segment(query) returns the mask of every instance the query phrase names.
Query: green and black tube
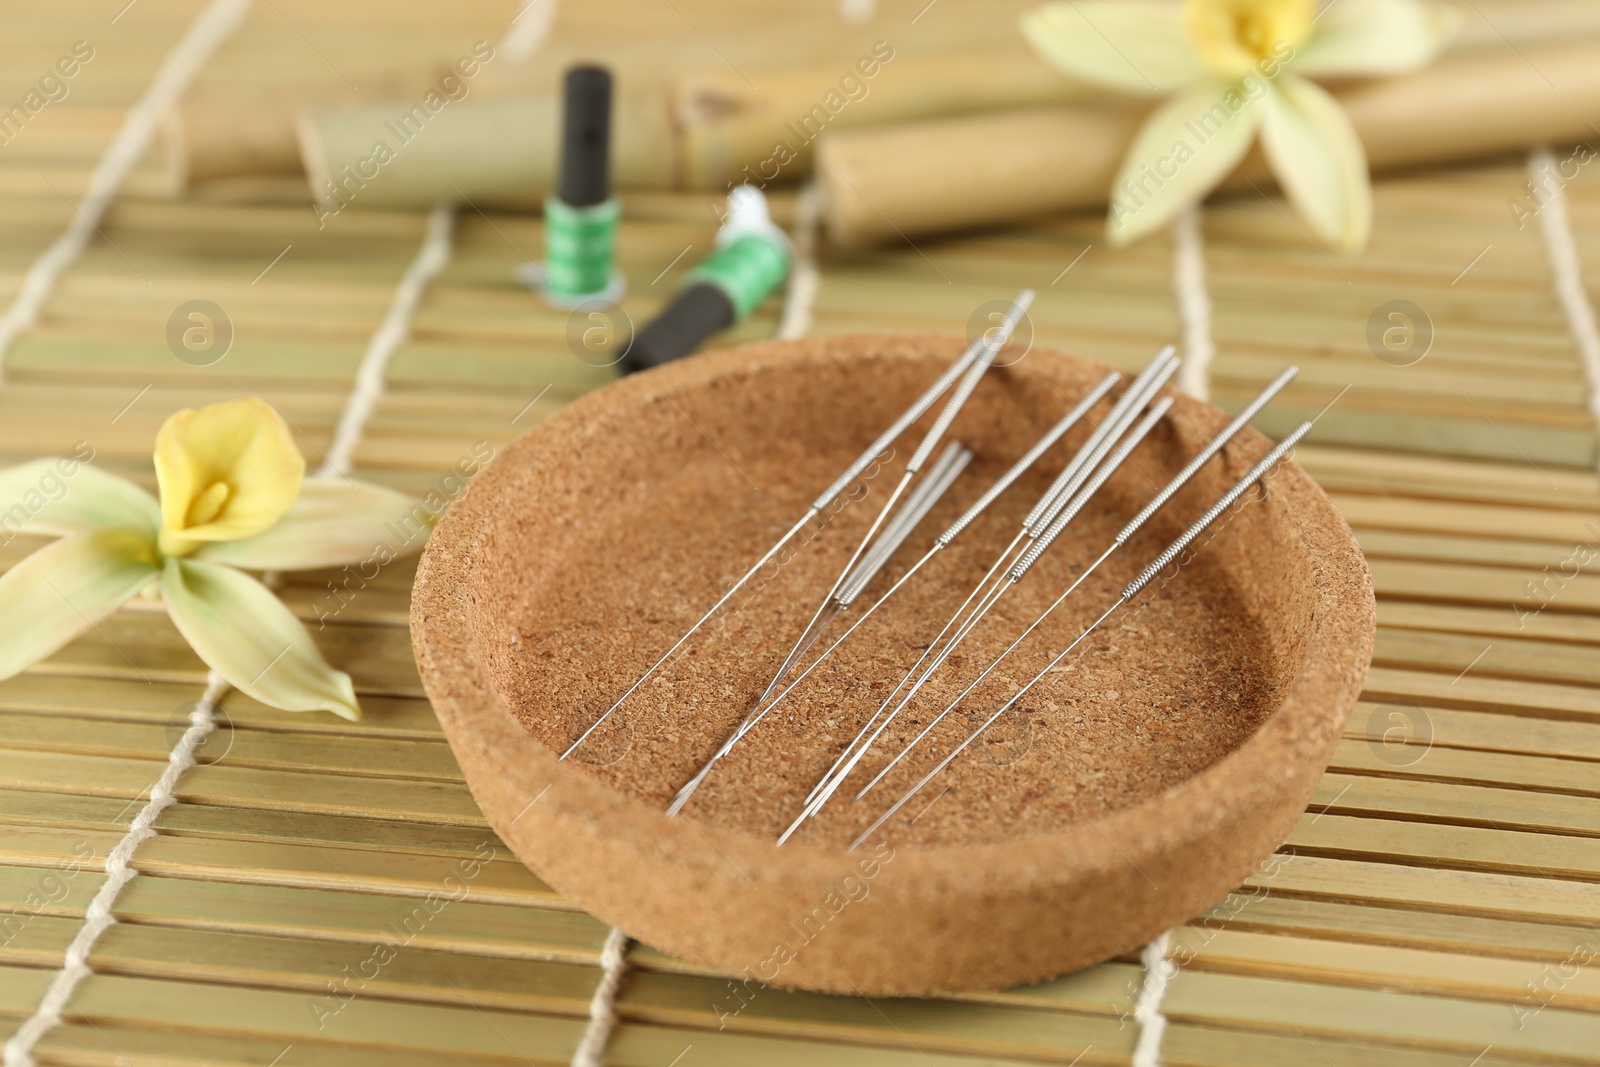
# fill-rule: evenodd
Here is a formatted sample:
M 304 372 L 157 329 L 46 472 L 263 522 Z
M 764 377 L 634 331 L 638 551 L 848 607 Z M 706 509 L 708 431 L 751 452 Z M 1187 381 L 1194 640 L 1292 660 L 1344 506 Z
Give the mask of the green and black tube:
M 719 229 L 713 254 L 686 274 L 683 288 L 677 297 L 635 337 L 624 361 L 625 370 L 643 370 L 676 360 L 694 351 L 705 339 L 745 318 L 787 278 L 792 256 L 789 238 L 770 220 L 764 196 L 751 186 L 740 186 L 729 197 L 729 220 Z

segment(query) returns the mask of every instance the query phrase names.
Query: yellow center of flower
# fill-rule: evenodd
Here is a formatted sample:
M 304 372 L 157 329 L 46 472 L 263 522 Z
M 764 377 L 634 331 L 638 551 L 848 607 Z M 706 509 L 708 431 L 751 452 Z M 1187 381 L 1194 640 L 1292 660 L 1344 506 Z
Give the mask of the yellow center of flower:
M 212 521 L 219 515 L 225 506 L 232 492 L 231 488 L 226 482 L 218 481 L 210 485 L 193 499 L 186 516 L 186 527 L 200 526 Z
M 1185 24 L 1197 53 L 1213 69 L 1227 77 L 1237 77 L 1264 63 L 1279 64 L 1287 62 L 1310 35 L 1312 28 L 1313 0 L 1186 0 L 1184 14 Z
M 272 406 L 256 397 L 178 412 L 165 422 L 157 438 L 155 457 L 162 518 L 157 544 L 163 556 L 180 557 L 197 551 L 204 543 L 243 540 L 273 527 L 297 499 L 305 465 L 295 446 L 289 429 Z

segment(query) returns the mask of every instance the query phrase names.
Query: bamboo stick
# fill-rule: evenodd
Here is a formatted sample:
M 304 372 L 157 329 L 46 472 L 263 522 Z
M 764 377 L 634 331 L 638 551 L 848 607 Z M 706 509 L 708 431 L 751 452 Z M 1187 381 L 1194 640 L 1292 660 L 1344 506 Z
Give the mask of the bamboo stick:
M 1563 962 L 1586 930 L 1580 925 L 1461 915 L 1403 907 L 1392 907 L 1278 895 L 1241 893 L 1188 924 L 1191 937 L 1221 928 L 1234 930 L 1298 932 L 1311 937 L 1330 937 L 1367 943 L 1438 950 L 1514 959 L 1535 959 L 1547 962 Z M 1250 902 L 1242 911 L 1238 906 L 1245 898 Z
M 1381 755 L 1382 751 L 1382 731 L 1357 740 L 1349 736 L 1340 742 L 1332 767 L 1350 774 L 1409 776 L 1447 780 L 1478 785 L 1509 786 L 1523 789 L 1524 812 L 1538 817 L 1541 802 L 1549 801 L 1552 811 L 1560 810 L 1565 799 L 1596 797 L 1600 792 L 1589 761 L 1495 752 L 1479 752 L 1440 746 L 1419 754 L 1417 762 L 1403 765 L 1386 762 Z M 1338 784 L 1312 808 L 1320 811 L 1352 778 L 1335 775 Z M 1582 804 L 1568 805 L 1566 810 L 1575 815 L 1594 809 L 1586 799 Z M 1459 821 L 1482 822 L 1488 817 L 1462 812 Z M 1389 724 L 1387 717 L 1379 716 L 1372 725 Z M 1510 804 L 1520 798 L 1508 797 L 1494 802 Z M 1432 790 L 1448 802 L 1451 798 L 1442 791 Z M 1566 797 L 1545 795 L 1559 792 L 1570 796 Z M 1362 780 L 1376 789 L 1375 781 Z M 1397 807 L 1389 810 L 1404 811 L 1407 807 Z
M 1600 844 L 1589 839 L 1484 827 L 1451 826 L 1374 818 L 1353 818 L 1330 814 L 1316 821 L 1305 820 L 1289 835 L 1290 846 L 1314 853 L 1370 857 L 1379 855 L 1432 865 L 1448 866 L 1471 870 L 1509 872 L 1567 878 L 1592 879 L 1600 872 Z
M 1600 834 L 1599 799 L 1592 797 L 1574 797 L 1530 793 L 1524 790 L 1455 782 L 1439 783 L 1334 774 L 1329 775 L 1317 797 L 1334 813 L 1356 816 L 1377 816 L 1475 826 L 1592 838 Z
M 1433 1048 L 1452 1049 L 1471 1058 L 1489 1045 L 1515 1043 L 1519 1051 L 1569 1058 L 1581 1056 L 1591 1018 L 1587 1013 L 1549 1007 L 1539 1014 L 1540 1026 L 1517 1030 L 1515 1015 L 1510 1010 L 1486 1011 L 1480 1002 L 1441 996 L 1353 989 L 1273 978 L 1250 979 L 1218 975 L 1198 975 L 1185 970 L 1170 986 L 1163 1008 L 1175 1017 L 1205 1016 L 1239 1025 L 1251 1025 L 1267 1029 L 1331 1036 L 1363 1033 Z
M 1500 608 L 1476 608 L 1387 600 L 1379 605 L 1380 623 L 1391 627 L 1454 631 L 1490 635 L 1526 634 L 1553 640 L 1600 644 L 1600 621 L 1591 616 L 1542 613 L 1529 619 Z
M 1407 991 L 1490 1001 L 1515 1001 L 1526 994 L 1524 982 L 1538 983 L 1543 976 L 1544 963 L 1531 961 L 1485 960 L 1476 956 L 1435 951 L 1364 945 L 1228 930 L 1206 935 L 1183 929 L 1175 939 L 1181 949 L 1194 953 L 1193 967 L 1209 971 L 1293 979 L 1305 977 L 1304 958 L 1316 953 L 1324 981 L 1354 985 L 1378 982 Z M 1600 1006 L 1600 987 L 1593 981 L 1573 981 L 1553 997 L 1550 1003 L 1568 1008 L 1592 1010 Z
M 617 175 L 624 186 L 720 189 L 740 180 L 792 180 L 810 172 L 812 135 L 790 133 L 786 126 L 812 114 L 860 58 L 836 43 L 827 49 L 833 58 L 786 69 L 765 64 L 758 85 L 726 66 L 679 72 L 669 53 L 646 58 L 615 47 L 618 70 L 639 86 L 640 101 L 622 107 L 629 130 L 618 137 L 659 146 L 673 162 L 670 182 L 663 187 L 661 170 L 634 166 L 632 148 L 624 145 Z M 860 50 L 871 63 L 873 46 L 893 55 L 892 75 L 841 97 L 858 105 L 828 108 L 817 125 L 837 129 L 904 122 L 923 118 L 1100 98 L 1104 90 L 1067 79 L 1044 64 L 1016 35 L 1000 46 L 934 45 L 863 41 Z M 292 89 L 200 93 L 166 117 L 164 152 L 173 189 L 221 177 L 260 173 L 300 173 L 302 155 L 293 131 L 297 111 L 327 112 L 358 105 L 348 82 L 317 75 Z M 1544 0 L 1488 14 L 1469 8 L 1455 50 L 1470 56 L 1600 32 L 1600 18 L 1571 0 Z M 484 67 L 480 99 L 516 100 L 525 135 L 550 135 L 554 83 L 547 69 L 529 70 L 502 62 Z M 492 198 L 525 197 L 548 186 L 551 138 L 544 138 L 538 159 L 525 156 L 467 194 Z M 343 128 L 310 140 L 320 147 L 302 157 L 314 190 L 371 151 L 371 141 L 343 142 Z M 356 77 L 369 101 L 374 95 L 396 102 L 422 97 L 439 78 L 420 64 L 411 69 L 361 71 Z M 415 172 L 378 195 L 391 203 L 423 203 L 448 193 L 444 183 L 425 184 Z M 507 128 L 484 113 L 463 119 L 489 135 Z M 395 116 L 374 112 L 372 127 Z M 424 149 L 446 158 L 443 145 Z M 634 130 L 634 121 L 644 122 L 651 132 Z
M 1148 107 L 1131 105 L 1115 109 L 1082 107 L 1029 110 L 831 135 L 820 147 L 817 178 L 825 193 L 824 215 L 830 238 L 847 246 L 860 246 L 937 232 L 1020 220 L 1046 213 L 1105 205 L 1116 172 Z M 1351 85 L 1336 92 L 1360 137 L 1373 171 L 1465 161 L 1546 143 L 1567 144 L 1597 137 L 1588 125 L 1600 92 L 1600 73 L 1592 41 L 1560 41 L 1497 55 L 1448 58 L 1415 74 Z M 1264 187 L 1271 175 L 1257 152 L 1227 184 L 1232 190 Z

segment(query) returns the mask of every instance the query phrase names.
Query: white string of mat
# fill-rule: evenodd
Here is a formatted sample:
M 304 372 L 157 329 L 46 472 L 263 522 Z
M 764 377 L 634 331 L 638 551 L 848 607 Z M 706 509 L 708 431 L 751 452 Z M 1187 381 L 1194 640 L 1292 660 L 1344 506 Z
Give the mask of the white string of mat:
M 1585 291 L 1580 264 L 1571 228 L 1562 182 L 1555 169 L 1555 160 L 1548 148 L 1539 148 L 1530 154 L 1527 171 L 1535 189 L 1544 190 L 1546 197 L 1537 213 L 1556 294 L 1579 352 L 1588 385 L 1588 409 L 1600 433 L 1600 332 L 1597 328 L 1594 308 Z
M 776 334 L 777 339 L 790 340 L 802 337 L 809 331 L 812 321 L 812 312 L 821 278 L 814 256 L 819 223 L 820 199 L 817 187 L 812 183 L 806 183 L 796 200 L 793 233 L 793 257 L 780 324 Z
M 318 477 L 337 476 L 347 472 L 353 454 L 384 390 L 387 370 L 395 352 L 409 337 L 411 320 L 428 284 L 448 262 L 451 254 L 455 209 L 453 205 L 440 204 L 430 214 L 422 246 L 402 278 L 383 322 L 371 338 L 357 370 L 354 384 L 337 424 L 332 442 L 324 454 L 324 461 L 313 475 Z
M 1173 284 L 1179 312 L 1185 358 L 1178 374 L 1178 385 L 1185 393 L 1205 401 L 1209 396 L 1209 371 L 1215 349 L 1211 331 L 1211 301 L 1206 283 L 1203 239 L 1200 226 L 1200 208 L 1196 205 L 1180 215 L 1173 225 Z M 1139 1029 L 1131 1067 L 1160 1067 L 1160 1048 L 1167 1022 L 1160 1009 L 1168 986 L 1178 968 L 1167 958 L 1172 934 L 1170 930 L 1146 945 L 1141 954 L 1144 976 L 1135 1001 L 1134 1018 Z
M 1188 209 L 1177 218 L 1172 228 L 1173 250 L 1173 282 L 1183 337 L 1183 363 L 1178 372 L 1177 385 L 1185 393 L 1201 400 L 1209 399 L 1209 372 L 1214 352 L 1214 344 L 1211 333 L 1211 302 L 1206 283 L 1206 272 L 1199 206 Z
M 1147 944 L 1141 953 L 1141 962 L 1144 968 L 1143 981 L 1136 1000 L 1134 1018 L 1138 1028 L 1138 1035 L 1131 1062 L 1132 1067 L 1160 1067 L 1160 1049 L 1167 1021 L 1160 1008 L 1170 980 L 1175 976 L 1177 968 L 1167 957 L 1172 936 L 1170 930 Z
M 45 1034 L 60 1024 L 77 985 L 91 973 L 87 960 L 97 938 L 116 921 L 111 910 L 119 894 L 136 873 L 130 862 L 137 847 L 155 834 L 154 822 L 175 800 L 174 788 L 185 770 L 196 763 L 195 754 L 214 727 L 216 706 L 228 688 L 226 681 L 211 671 L 206 690 L 190 716 L 190 724 L 172 750 L 163 773 L 150 790 L 150 798 L 124 835 L 106 856 L 106 880 L 89 905 L 83 923 L 67 949 L 64 963 L 53 979 L 39 1007 L 5 1045 L 3 1067 L 35 1067 L 33 1049 Z M 368 345 L 321 474 L 343 472 L 382 391 L 382 377 L 395 348 L 407 338 L 410 320 L 427 283 L 449 261 L 454 214 L 451 208 L 441 207 L 432 212 L 424 241 L 397 288 L 387 315 Z
M 589 1021 L 571 1060 L 572 1067 L 601 1067 L 605 1049 L 618 1021 L 615 1008 L 620 985 L 627 968 L 627 954 L 629 939 L 619 928 L 611 928 L 603 944 L 601 954 L 601 978 L 592 996 L 589 1011 Z
M 118 132 L 92 172 L 84 194 L 64 232 L 31 264 L 17 293 L 0 322 L 0 384 L 8 352 L 18 336 L 33 327 L 60 276 L 74 263 L 98 228 L 127 175 L 147 151 L 159 120 L 176 102 L 219 45 L 236 29 L 252 5 L 252 0 L 213 0 L 164 60 L 142 97 L 129 109 Z

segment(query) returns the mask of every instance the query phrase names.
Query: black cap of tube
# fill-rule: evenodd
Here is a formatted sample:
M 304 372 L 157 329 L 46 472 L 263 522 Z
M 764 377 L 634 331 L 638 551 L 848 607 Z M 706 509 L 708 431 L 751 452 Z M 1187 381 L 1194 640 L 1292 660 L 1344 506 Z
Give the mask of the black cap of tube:
M 564 109 L 561 160 L 558 195 L 561 201 L 575 208 L 604 203 L 611 195 L 609 164 L 611 100 L 613 79 L 609 70 L 598 66 L 582 65 L 569 68 L 564 78 Z
M 676 360 L 694 351 L 707 337 L 732 325 L 735 318 L 734 307 L 728 296 L 718 286 L 699 282 L 683 290 L 666 309 L 639 332 L 628 351 L 623 365 L 627 371 L 645 370 Z

